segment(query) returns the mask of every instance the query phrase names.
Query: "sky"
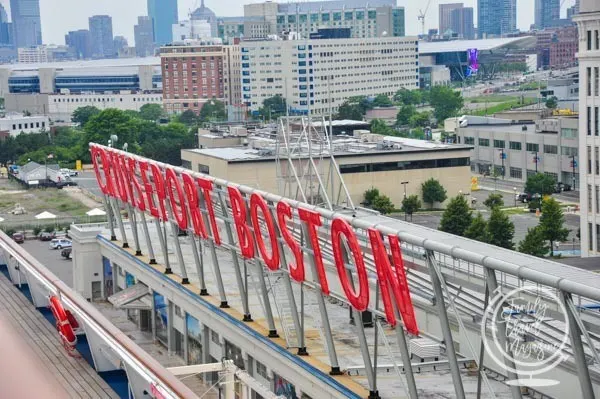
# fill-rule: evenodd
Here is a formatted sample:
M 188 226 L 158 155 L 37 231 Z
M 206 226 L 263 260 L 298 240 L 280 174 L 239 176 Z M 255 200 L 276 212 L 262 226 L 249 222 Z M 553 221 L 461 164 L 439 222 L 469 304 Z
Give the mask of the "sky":
M 121 35 L 126 37 L 130 45 L 134 45 L 133 27 L 137 22 L 137 16 L 147 15 L 147 0 L 40 0 L 42 30 L 43 42 L 47 44 L 64 44 L 64 36 L 69 30 L 88 29 L 88 16 L 106 14 L 111 16 L 113 20 L 113 36 Z M 206 6 L 210 8 L 219 16 L 243 16 L 243 4 L 259 1 L 249 0 L 205 0 Z M 420 25 L 417 19 L 419 9 L 425 6 L 425 0 L 397 0 L 398 5 L 406 8 L 406 35 L 415 35 L 420 33 Z M 519 29 L 527 31 L 534 18 L 534 0 L 517 0 L 518 6 L 517 24 Z M 426 30 L 438 27 L 438 4 L 461 2 L 461 0 L 432 0 L 425 19 Z M 189 12 L 199 6 L 201 0 L 178 0 L 179 14 L 180 20 L 188 19 Z M 566 0 L 561 13 L 563 17 L 566 13 L 566 8 L 575 3 L 575 0 Z M 466 7 L 472 7 L 476 8 L 477 0 L 462 0 Z M 0 0 L 6 9 L 10 17 L 9 0 Z

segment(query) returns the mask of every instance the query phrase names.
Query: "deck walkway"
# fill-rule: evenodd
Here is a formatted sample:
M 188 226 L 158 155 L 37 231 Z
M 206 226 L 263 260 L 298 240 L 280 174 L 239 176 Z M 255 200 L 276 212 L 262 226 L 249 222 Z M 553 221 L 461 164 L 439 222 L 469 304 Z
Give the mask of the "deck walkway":
M 71 397 L 76 398 L 120 398 L 94 369 L 90 366 L 84 358 L 78 358 L 70 357 L 63 347 L 56 330 L 23 294 L 8 280 L 4 274 L 0 273 L 0 313 L 3 319 L 10 323 L 14 330 L 33 351 L 45 369 L 51 372 L 58 382 Z

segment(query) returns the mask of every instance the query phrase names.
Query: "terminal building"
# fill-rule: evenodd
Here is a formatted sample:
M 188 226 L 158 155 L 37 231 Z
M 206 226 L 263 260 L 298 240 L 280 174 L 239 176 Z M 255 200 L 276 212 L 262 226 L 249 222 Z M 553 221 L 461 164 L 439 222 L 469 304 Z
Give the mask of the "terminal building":
M 5 109 L 9 112 L 27 112 L 49 116 L 52 121 L 70 122 L 72 112 L 78 107 L 92 105 L 101 109 L 110 107 L 125 110 L 139 110 L 142 105 L 150 103 L 162 104 L 162 80 L 159 57 L 148 57 L 146 58 L 120 59 L 107 59 L 88 61 L 75 61 L 55 63 L 29 64 L 13 64 L 0 66 L 0 94 L 5 100 Z
M 464 116 L 459 118 L 454 131 L 457 137 L 457 142 L 475 147 L 471 154 L 471 168 L 477 174 L 492 175 L 495 169 L 497 175 L 509 180 L 525 182 L 529 176 L 538 172 L 552 176 L 556 182 L 567 184 L 576 190 L 580 190 L 578 165 L 579 159 L 579 120 L 576 113 L 572 116 L 552 117 L 535 121 L 531 120 L 525 121 L 487 117 Z M 508 113 L 506 117 L 516 117 Z

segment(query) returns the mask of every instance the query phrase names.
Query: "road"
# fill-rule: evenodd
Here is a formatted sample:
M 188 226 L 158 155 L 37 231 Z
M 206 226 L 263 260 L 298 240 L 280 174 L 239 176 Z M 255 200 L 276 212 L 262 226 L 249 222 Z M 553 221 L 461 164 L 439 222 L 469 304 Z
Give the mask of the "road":
M 79 173 L 78 177 L 72 177 L 72 180 L 76 182 L 81 189 L 88 191 L 98 197 L 102 197 L 102 193 L 99 188 L 96 179 L 94 171 L 84 171 Z
M 62 251 L 49 249 L 49 242 L 47 242 L 36 240 L 28 240 L 21 246 L 32 255 L 61 280 L 71 287 L 73 287 L 73 266 L 71 258 L 67 260 L 60 256 Z

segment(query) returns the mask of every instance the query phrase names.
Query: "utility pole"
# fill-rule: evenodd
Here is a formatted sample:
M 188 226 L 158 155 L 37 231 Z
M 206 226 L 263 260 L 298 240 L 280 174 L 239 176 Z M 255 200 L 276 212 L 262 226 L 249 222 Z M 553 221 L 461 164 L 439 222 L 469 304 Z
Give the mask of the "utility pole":
M 505 153 L 503 148 L 502 147 L 500 156 L 501 156 L 502 177 L 503 181 L 505 177 L 505 163 L 506 153 Z
M 577 167 L 577 163 L 575 155 L 572 155 L 571 158 L 572 173 L 573 191 L 577 190 L 576 189 L 576 177 L 575 172 Z
M 534 157 L 535 169 L 536 175 L 538 172 L 538 165 L 539 161 L 538 152 L 536 152 L 538 151 L 534 152 Z
M 410 182 L 406 181 L 403 181 L 405 182 L 401 182 L 401 185 L 403 185 L 404 191 L 404 197 L 402 198 L 406 199 L 407 197 L 406 189 L 406 185 Z M 407 211 L 405 208 L 405 221 L 407 221 Z M 412 219 L 412 216 L 411 217 Z

